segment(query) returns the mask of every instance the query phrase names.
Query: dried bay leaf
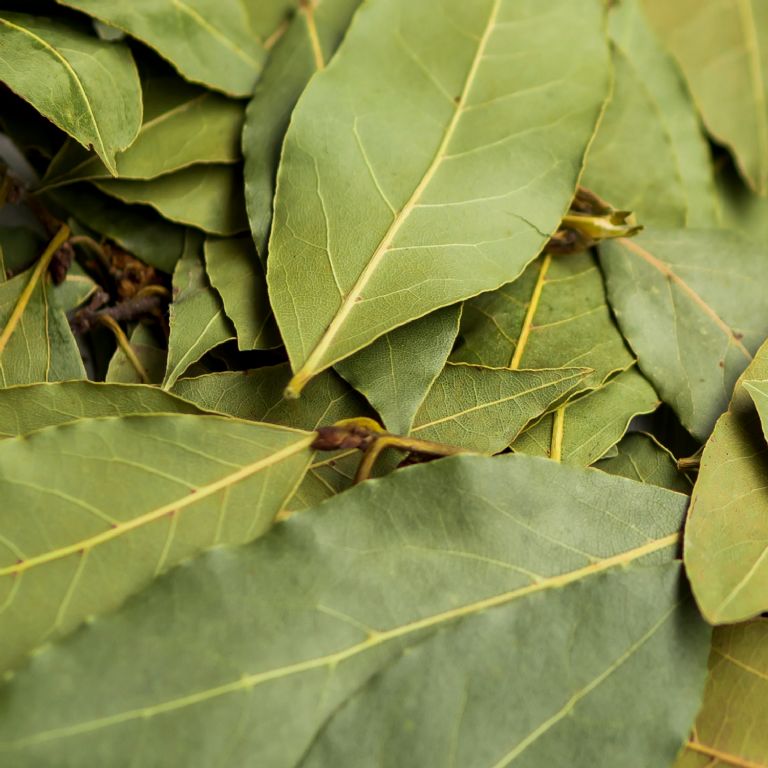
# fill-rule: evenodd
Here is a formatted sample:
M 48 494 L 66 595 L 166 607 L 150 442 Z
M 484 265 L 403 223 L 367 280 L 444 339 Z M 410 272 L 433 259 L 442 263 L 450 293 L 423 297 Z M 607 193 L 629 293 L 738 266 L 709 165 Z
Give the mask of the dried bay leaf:
M 569 765 L 586 768 L 598 765 L 669 764 L 687 737 L 703 687 L 710 632 L 690 604 L 674 553 L 686 497 L 592 471 L 579 470 L 529 457 L 454 457 L 363 484 L 306 515 L 296 516 L 247 548 L 214 550 L 161 579 L 115 614 L 97 620 L 69 641 L 40 652 L 0 692 L 0 754 L 19 768 L 55 760 L 78 766 L 95 754 L 115 768 L 152 760 L 202 767 L 226 760 L 233 765 L 362 765 L 373 754 L 390 756 L 387 764 L 402 766 L 447 765 Z M 131 646 L 133 653 L 114 656 L 117 643 Z M 89 695 L 70 696 L 72 682 Z
M 752 358 L 753 353 L 768 334 L 768 294 L 764 289 L 768 276 L 768 251 L 731 232 L 711 230 L 648 230 L 632 240 L 618 240 L 600 245 L 600 263 L 606 277 L 608 297 L 622 331 L 637 357 L 639 367 L 652 383 L 663 400 L 674 409 L 684 427 L 701 441 L 708 437 L 718 416 L 726 407 L 735 382 Z
M 60 128 L 86 148 L 92 147 L 112 174 L 116 173 L 115 154 L 130 145 L 138 133 L 142 117 L 141 89 L 137 70 L 129 48 L 122 44 L 104 42 L 88 34 L 79 26 L 62 19 L 0 11 L 0 79 Z
M 312 376 L 366 346 L 384 333 L 439 308 L 510 282 L 536 256 L 557 226 L 573 194 L 585 152 L 608 89 L 607 43 L 601 31 L 603 3 L 593 0 L 578 4 L 555 0 L 543 8 L 501 0 L 482 0 L 474 3 L 394 0 L 368 4 L 359 10 L 335 58 L 309 83 L 292 115 L 279 171 L 267 274 L 272 304 L 295 374 L 288 392 L 295 397 Z M 381 29 L 393 27 L 393 35 L 381 35 Z
M 130 333 L 129 338 L 130 347 L 141 368 L 151 384 L 162 384 L 167 366 L 167 342 L 160 329 L 139 323 Z M 137 384 L 144 383 L 142 373 L 118 345 L 109 363 L 105 380 L 112 383 Z

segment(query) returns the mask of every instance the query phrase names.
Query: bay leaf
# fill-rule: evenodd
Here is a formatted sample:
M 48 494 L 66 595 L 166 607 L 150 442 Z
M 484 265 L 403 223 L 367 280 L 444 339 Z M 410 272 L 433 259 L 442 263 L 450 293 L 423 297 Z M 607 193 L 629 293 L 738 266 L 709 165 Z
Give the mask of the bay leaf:
M 133 354 L 139 362 L 143 371 L 151 384 L 162 384 L 166 370 L 168 353 L 166 347 L 166 343 L 158 329 L 140 323 L 129 333 L 129 342 Z M 142 374 L 118 345 L 109 363 L 105 378 L 106 382 L 130 384 L 143 384 Z
M 445 365 L 457 335 L 462 305 L 454 305 L 437 311 L 386 334 L 361 351 L 337 364 L 335 368 L 357 391 L 361 392 L 380 415 L 383 425 L 392 433 L 404 435 L 410 431 L 417 412 Z
M 535 766 L 668 765 L 686 739 L 703 689 L 710 633 L 691 605 L 674 552 L 686 500 L 682 495 L 598 473 L 515 455 L 500 457 L 456 457 L 399 472 L 383 480 L 365 483 L 308 514 L 294 517 L 246 548 L 214 550 L 159 580 L 115 614 L 98 618 L 68 642 L 45 648 L 0 691 L 0 754 L 19 768 L 52 762 L 81 766 L 95 754 L 112 768 L 154 762 L 186 765 L 364 765 L 383 755 L 385 765 Z M 133 650 L 116 656 L 117 644 Z
M 652 412 L 659 406 L 659 400 L 654 388 L 634 366 L 620 373 L 598 389 L 590 391 L 562 405 L 553 413 L 548 414 L 524 431 L 512 444 L 512 450 L 532 455 L 554 458 L 567 464 L 586 467 L 603 457 L 609 449 L 617 444 L 625 434 L 633 418 L 638 415 Z
M 678 468 L 674 456 L 651 435 L 638 432 L 629 432 L 618 442 L 616 455 L 609 458 L 603 458 L 594 464 L 595 468 L 613 474 L 687 494 L 691 492 L 692 484 Z
M 66 381 L 17 386 L 0 389 L 0 439 L 23 435 L 48 427 L 88 418 L 111 416 L 123 416 L 148 413 L 202 413 L 197 406 L 158 388 L 140 385 L 110 384 L 87 381 Z
M 163 571 L 205 547 L 224 542 L 240 543 L 264 533 L 304 474 L 310 455 L 311 434 L 268 425 L 248 423 L 224 417 L 158 414 L 80 420 L 0 442 L 0 485 L 4 499 L 0 520 L 3 545 L 0 554 L 0 592 L 4 614 L 0 651 L 0 669 L 6 670 L 47 639 L 68 632 L 94 613 L 111 610 Z
M 178 78 L 156 76 L 145 78 L 142 82 L 144 105 L 144 120 L 136 138 L 129 148 L 117 154 L 115 159 L 116 175 L 124 179 L 150 179 L 200 163 L 234 163 L 240 159 L 240 137 L 243 121 L 243 107 L 241 103 L 217 94 L 193 86 Z M 41 183 L 43 190 L 80 180 L 106 178 L 110 176 L 108 170 L 98 158 L 70 140 L 64 145 L 51 162 Z
M 81 27 L 63 19 L 1 11 L 2 45 L 0 52 L 0 79 L 47 118 L 86 148 L 93 147 L 112 175 L 116 174 L 115 154 L 130 145 L 138 133 L 142 117 L 141 89 L 137 70 L 129 48 L 119 43 L 108 43 L 86 33 Z
M 249 96 L 259 75 L 265 55 L 264 48 L 252 33 L 248 14 L 240 0 L 133 0 L 129 3 L 116 3 L 112 0 L 56 0 L 61 4 L 84 12 L 131 35 L 151 47 L 172 65 L 184 78 L 233 96 Z
M 707 128 L 714 138 L 731 149 L 742 174 L 751 187 L 763 195 L 768 195 L 768 19 L 768 7 L 760 0 L 720 0 L 714 3 L 701 3 L 696 0 L 678 0 L 672 4 L 661 0 L 643 0 L 651 22 L 682 68 Z
M 264 271 L 253 244 L 252 238 L 248 235 L 236 238 L 221 239 L 208 237 L 205 242 L 204 249 L 206 270 L 211 283 L 221 298 L 227 316 L 236 329 L 238 347 L 241 351 L 257 349 L 269 349 L 282 345 L 269 302 Z
M 213 348 L 235 337 L 234 328 L 225 314 L 221 298 L 211 285 L 206 274 L 202 250 L 202 238 L 196 233 L 188 232 L 184 252 L 174 271 L 173 278 L 173 300 L 170 307 L 168 353 L 163 387 L 168 390 L 184 372 Z
M 758 346 L 768 334 L 768 294 L 762 289 L 768 279 L 768 251 L 731 232 L 708 230 L 657 230 L 645 232 L 632 240 L 619 240 L 600 245 L 600 262 L 606 277 L 608 296 L 621 330 L 637 356 L 640 369 L 654 385 L 662 399 L 674 409 L 684 427 L 695 437 L 703 441 L 708 437 L 719 414 L 725 410 L 736 379 L 747 366 Z
M 507 448 L 528 423 L 561 401 L 581 385 L 582 380 L 591 372 L 587 369 L 571 368 L 532 370 L 493 369 L 484 367 L 449 363 L 438 377 L 416 414 L 410 434 L 416 438 L 463 447 L 469 450 L 486 453 L 497 453 Z
M 594 372 L 581 383 L 586 390 L 602 384 L 610 375 L 631 366 L 633 358 L 611 316 L 600 271 L 594 256 L 587 252 L 561 256 L 545 255 L 529 266 L 517 280 L 493 292 L 483 294 L 465 302 L 459 340 L 451 357 L 453 361 L 487 366 L 531 369 L 582 366 L 592 368 Z
M 645 17 L 640 0 L 623 0 L 612 7 L 609 18 L 609 32 L 613 46 L 615 77 L 613 94 L 590 151 L 582 183 L 618 208 L 632 210 L 643 225 L 710 227 L 717 224 L 713 175 L 709 150 L 701 130 L 695 108 L 677 65 L 663 48 Z
M 78 263 L 74 262 L 69 269 L 63 282 L 59 285 L 52 288 L 56 298 L 56 303 L 64 312 L 68 312 L 82 305 L 99 288 L 94 280 L 80 267 Z
M 734 766 L 738 768 L 757 768 L 768 763 L 768 739 L 764 725 L 768 718 L 768 620 L 759 619 L 744 624 L 717 628 L 714 632 L 707 680 L 702 708 L 697 717 L 693 736 L 686 745 L 686 749 L 675 764 L 675 768 L 698 768 Z
M 39 233 L 29 227 L 23 226 L 2 226 L 0 230 L 0 282 L 5 282 L 9 275 L 16 274 L 28 268 L 38 257 L 44 248 L 45 244 Z
M 557 0 L 536 8 L 507 0 L 482 0 L 469 4 L 456 0 L 390 0 L 361 7 L 332 63 L 313 78 L 293 111 L 279 170 L 267 274 L 271 301 L 295 374 L 288 391 L 295 397 L 312 376 L 366 346 L 384 333 L 440 308 L 512 281 L 542 249 L 572 198 L 586 149 L 608 89 L 608 52 L 602 30 L 603 2 L 590 0 L 578 4 Z
M 706 619 L 713 624 L 733 623 L 744 620 L 768 610 L 768 545 L 768 523 L 765 512 L 768 507 L 768 447 L 754 403 L 743 383 L 737 383 L 728 410 L 720 416 L 701 457 L 698 479 L 694 488 L 687 524 L 684 553 L 687 572 L 699 607 Z M 768 345 L 764 343 L 740 381 L 768 379 Z
M 271 223 L 276 174 L 284 137 L 294 106 L 310 79 L 319 69 L 323 69 L 338 45 L 361 0 L 316 0 L 316 2 L 301 4 L 285 33 L 271 51 L 263 72 L 246 111 L 246 118 L 243 133 L 243 153 L 245 157 L 245 196 L 251 229 L 260 257 L 265 261 Z
M 768 440 L 768 381 L 754 381 L 744 380 L 743 385 L 752 399 L 758 412 L 763 428 L 764 434 Z
M 246 230 L 248 226 L 243 198 L 241 169 L 237 166 L 215 164 L 211 165 L 194 166 L 150 180 L 112 179 L 94 181 L 95 186 L 101 191 L 126 203 L 133 204 L 138 203 L 149 205 L 165 218 L 173 222 L 199 228 L 211 234 L 232 235 Z
M 266 2 L 262 0 L 241 0 L 250 21 L 252 31 L 263 43 L 267 50 L 271 49 L 270 39 L 278 35 L 288 22 L 290 14 L 300 5 L 301 0 L 270 0 Z M 263 72 L 259 81 L 265 76 Z

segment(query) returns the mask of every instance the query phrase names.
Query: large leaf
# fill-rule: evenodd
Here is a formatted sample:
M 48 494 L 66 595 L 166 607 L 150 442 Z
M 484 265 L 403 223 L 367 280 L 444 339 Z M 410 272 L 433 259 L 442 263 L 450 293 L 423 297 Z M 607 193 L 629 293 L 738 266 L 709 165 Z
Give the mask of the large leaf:
M 260 541 L 239 550 L 215 550 L 158 581 L 117 614 L 97 620 L 70 641 L 38 653 L 0 692 L 0 750 L 14 768 L 47 764 L 83 766 L 95 755 L 111 768 L 153 762 L 159 765 L 367 765 L 372 755 L 390 766 L 523 766 L 668 765 L 686 739 L 704 684 L 710 633 L 693 608 L 673 556 L 686 497 L 592 471 L 576 470 L 526 456 L 458 457 L 415 468 L 361 486 L 312 512 L 289 520 Z M 132 653 L 116 654 L 115 647 L 130 647 Z
M 247 111 L 243 135 L 243 151 L 245 158 L 245 195 L 252 233 L 260 256 L 265 260 L 271 223 L 276 174 L 283 140 L 294 106 L 309 80 L 316 71 L 323 68 L 335 50 L 361 0 L 317 0 L 313 3 L 302 3 L 286 32 L 272 50 Z
M 225 163 L 238 161 L 240 154 L 239 144 L 243 120 L 243 108 L 240 103 L 192 86 L 176 77 L 147 77 L 143 82 L 144 120 L 139 133 L 129 149 L 117 154 L 115 161 L 117 176 L 129 179 L 149 179 L 199 163 Z M 79 180 L 109 177 L 108 170 L 99 159 L 73 142 L 67 142 L 48 166 L 42 185 L 48 188 Z
M 633 366 L 612 379 L 603 386 L 563 405 L 554 414 L 549 414 L 525 431 L 513 444 L 513 450 L 524 453 L 555 458 L 568 464 L 586 467 L 598 460 L 621 439 L 635 416 L 652 412 L 659 406 L 659 400 L 654 388 Z
M 281 342 L 269 303 L 263 266 L 259 260 L 250 237 L 222 239 L 207 238 L 204 246 L 206 270 L 212 285 L 220 295 L 226 313 L 236 329 L 239 350 L 265 349 L 277 347 Z
M 634 211 L 642 224 L 661 226 L 714 226 L 716 222 L 715 194 L 709 151 L 701 131 L 696 113 L 676 64 L 664 51 L 647 22 L 641 8 L 641 0 L 622 0 L 611 9 L 609 30 L 613 45 L 615 74 L 614 92 L 590 152 L 583 183 L 616 206 Z
M 87 148 L 92 147 L 112 174 L 116 173 L 115 154 L 129 146 L 138 133 L 142 117 L 141 89 L 137 70 L 128 47 L 122 44 L 104 42 L 65 20 L 1 11 L 0 18 L 0 79 L 59 127 Z
M 237 166 L 219 164 L 206 166 L 194 166 L 147 181 L 115 179 L 99 180 L 93 183 L 102 191 L 126 203 L 142 203 L 150 206 L 170 221 L 196 227 L 212 234 L 231 235 L 244 231 L 248 227 L 243 198 L 241 169 Z
M 691 492 L 692 483 L 678 470 L 677 463 L 673 455 L 650 435 L 638 432 L 633 432 L 626 435 L 618 444 L 616 456 L 599 460 L 594 466 L 602 471 L 687 494 Z
M 643 234 L 634 240 L 620 240 L 600 246 L 601 264 L 606 276 L 608 296 L 622 330 L 637 356 L 640 369 L 653 383 L 663 400 L 673 407 L 684 427 L 702 441 L 709 435 L 718 416 L 726 407 L 735 382 L 768 332 L 768 294 L 764 289 L 768 276 L 768 251 L 732 233 L 706 230 L 660 230 Z
M 200 409 L 193 404 L 157 388 L 139 385 L 108 384 L 86 381 L 68 381 L 70 382 L 42 383 L 0 389 L 0 439 L 24 435 L 43 428 L 88 418 L 131 415 L 149 413 L 201 413 Z
M 235 96 L 249 96 L 262 68 L 265 53 L 264 48 L 252 32 L 250 21 L 241 0 L 132 0 L 128 4 L 111 0 L 56 0 L 61 4 L 80 10 L 130 34 L 153 48 L 176 68 L 183 77 Z
M 707 127 L 716 139 L 732 148 L 741 172 L 752 187 L 763 195 L 768 194 L 768 8 L 763 0 L 716 0 L 704 3 L 694 0 L 643 0 L 651 21 L 682 67 Z
M 602 106 L 608 86 L 607 48 L 602 29 L 603 2 L 554 0 L 544 6 L 507 0 L 423 0 L 382 0 L 364 5 L 357 14 L 341 48 L 328 67 L 313 78 L 294 111 L 284 145 L 278 180 L 268 270 L 270 296 L 295 374 L 288 393 L 296 395 L 313 375 L 355 352 L 392 329 L 434 310 L 512 281 L 543 247 L 568 205 L 579 176 L 584 153 Z
M 445 365 L 456 338 L 461 312 L 461 304 L 433 312 L 423 318 L 389 332 L 358 353 L 336 365 L 336 370 L 369 401 L 379 414 L 384 425 L 389 431 L 398 434 L 406 434 L 410 431 L 415 415 Z
M 164 388 L 170 388 L 183 373 L 206 353 L 218 345 L 235 337 L 234 328 L 225 314 L 221 298 L 211 285 L 205 272 L 201 237 L 189 232 L 184 253 L 177 265 L 173 275 L 174 295 L 170 310 L 170 331 Z
M 741 381 L 736 387 L 728 410 L 720 417 L 701 458 L 699 475 L 694 490 L 686 529 L 685 550 L 686 567 L 700 610 L 711 623 L 729 623 L 744 620 L 768 610 L 768 517 L 768 447 L 754 403 Z M 741 380 L 768 380 L 768 343 L 761 348 Z
M 411 435 L 416 438 L 460 446 L 478 452 L 495 453 L 506 449 L 528 423 L 562 400 L 580 386 L 589 370 L 574 368 L 527 370 L 494 369 L 462 364 L 448 364 L 438 377 L 415 416 Z
M 760 768 L 768 763 L 768 733 L 764 725 L 768 720 L 768 620 L 760 619 L 742 625 L 718 628 L 713 634 L 713 641 L 709 664 L 709 671 L 702 708 L 697 717 L 693 736 L 686 746 L 685 752 L 675 764 L 675 768 L 727 768 Z
M 460 338 L 451 360 L 493 367 L 526 368 L 530 369 L 581 366 L 592 368 L 594 372 L 582 382 L 585 388 L 598 387 L 608 376 L 631 365 L 633 358 L 611 316 L 600 271 L 593 256 L 586 252 L 562 256 L 546 255 L 527 268 L 518 280 L 493 292 L 481 295 L 465 303 L 460 331 Z
M 69 631 L 90 614 L 112 609 L 158 574 L 206 546 L 224 542 L 236 543 L 251 540 L 265 531 L 301 479 L 309 460 L 312 434 L 214 416 L 170 415 L 144 415 L 126 417 L 85 419 L 0 442 L 0 486 L 4 502 L 0 516 L 0 602 L 3 612 L 3 632 L 0 638 L 0 669 L 6 669 L 49 637 Z

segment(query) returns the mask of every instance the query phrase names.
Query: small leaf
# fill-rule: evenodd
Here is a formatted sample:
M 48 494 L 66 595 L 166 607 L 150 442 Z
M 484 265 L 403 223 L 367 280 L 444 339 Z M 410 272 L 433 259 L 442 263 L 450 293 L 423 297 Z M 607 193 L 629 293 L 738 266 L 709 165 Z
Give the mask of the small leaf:
M 91 145 L 112 174 L 116 173 L 115 154 L 130 145 L 138 133 L 142 117 L 141 89 L 137 70 L 129 48 L 121 44 L 104 42 L 86 33 L 79 27 L 64 20 L 1 11 L 0 79 L 59 127 L 88 149 Z
M 765 250 L 732 233 L 712 230 L 647 231 L 633 240 L 620 240 L 600 245 L 600 262 L 606 276 L 608 295 L 621 329 L 637 356 L 639 367 L 654 385 L 662 399 L 674 409 L 684 427 L 702 441 L 709 435 L 719 414 L 725 409 L 736 380 L 749 363 L 755 350 L 768 334 L 768 294 L 764 289 L 768 276 L 768 261 Z
M 196 227 L 212 234 L 231 235 L 244 231 L 248 226 L 243 199 L 241 170 L 236 166 L 222 165 L 192 166 L 148 181 L 119 179 L 99 180 L 93 183 L 99 190 L 126 203 L 142 203 L 150 206 L 169 221 Z
M 163 387 L 168 390 L 186 370 L 213 348 L 235 337 L 234 327 L 226 316 L 219 294 L 211 287 L 205 271 L 202 253 L 202 240 L 198 234 L 189 231 L 184 254 L 176 266 L 173 277 L 173 299 L 170 310 L 170 332 L 166 370 Z
M 207 237 L 204 246 L 206 269 L 212 285 L 221 297 L 227 317 L 232 321 L 237 333 L 238 347 L 241 351 L 257 349 L 269 349 L 282 345 L 269 303 L 263 266 L 259 260 L 249 235 L 240 238 L 218 239 Z
M 139 362 L 141 370 L 137 370 L 137 366 L 128 357 L 122 349 L 118 346 L 109 362 L 105 380 L 112 383 L 142 384 L 142 370 L 147 376 L 151 384 L 161 384 L 164 378 L 168 356 L 165 339 L 161 338 L 158 329 L 139 323 L 130 334 L 129 338 L 130 346 L 134 356 Z
M 97 620 L 70 640 L 39 653 L 1 690 L 0 753 L 16 768 L 59 762 L 85 766 L 94 754 L 111 768 L 140 764 L 149 753 L 157 764 L 210 765 L 352 766 L 368 764 L 373 753 L 400 767 L 520 765 L 589 768 L 599 765 L 669 765 L 688 736 L 704 683 L 710 631 L 695 613 L 673 555 L 686 497 L 599 473 L 520 456 L 490 458 L 462 456 L 399 472 L 383 480 L 365 483 L 308 514 L 293 517 L 256 543 L 237 550 L 216 549 L 160 580 L 117 613 Z M 117 647 L 130 647 L 131 654 L 115 655 Z
M 422 0 L 394 0 L 361 6 L 332 64 L 313 78 L 295 108 L 284 144 L 276 192 L 267 276 L 272 304 L 295 374 L 288 393 L 295 397 L 312 376 L 368 345 L 382 334 L 435 310 L 512 281 L 537 254 L 557 227 L 574 192 L 586 149 L 608 91 L 608 49 L 602 31 L 603 2 L 554 0 L 538 10 L 503 0 Z M 514 51 L 515 67 L 506 58 Z
M 379 414 L 385 427 L 394 434 L 407 434 L 411 429 L 415 415 L 445 365 L 456 338 L 461 312 L 461 304 L 437 311 L 388 333 L 361 351 L 337 364 L 335 368 L 353 387 L 362 393 Z
M 150 46 L 174 66 L 182 77 L 234 96 L 249 96 L 261 70 L 265 54 L 264 48 L 251 32 L 250 21 L 240 0 L 132 0 L 128 3 L 116 3 L 112 0 L 57 0 L 60 4 L 82 11 L 135 37 Z

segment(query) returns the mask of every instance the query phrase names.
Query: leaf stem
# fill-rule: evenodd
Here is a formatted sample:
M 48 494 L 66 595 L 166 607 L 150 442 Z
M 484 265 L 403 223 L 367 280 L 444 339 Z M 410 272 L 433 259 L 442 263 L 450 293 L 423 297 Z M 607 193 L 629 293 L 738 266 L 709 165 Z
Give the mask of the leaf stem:
M 48 245 L 37 263 L 31 276 L 20 296 L 5 326 L 0 334 L 0 356 L 1 356 L 9 340 L 17 327 L 37 285 L 48 268 L 52 259 L 61 246 L 67 241 L 70 231 L 67 225 L 63 224 Z
M 558 462 L 562 461 L 562 450 L 564 427 L 565 404 L 557 409 L 554 414 L 550 451 L 550 458 Z
M 686 748 L 736 767 L 739 768 L 766 768 L 765 764 L 749 761 L 729 753 L 723 752 L 714 748 L 689 740 L 686 744 Z
M 147 371 L 141 363 L 125 333 L 117 322 L 109 314 L 101 314 L 99 317 L 99 322 L 109 328 L 113 333 L 119 347 L 135 370 L 144 384 L 151 384 L 151 379 Z
M 518 369 L 529 338 L 536 312 L 537 312 L 544 285 L 546 281 L 546 276 L 552 260 L 552 256 L 548 252 L 542 261 L 539 273 L 523 323 L 522 329 L 512 358 L 509 365 L 510 369 L 514 370 Z

